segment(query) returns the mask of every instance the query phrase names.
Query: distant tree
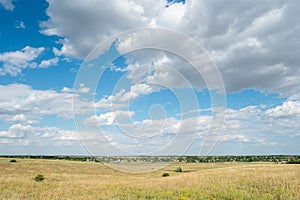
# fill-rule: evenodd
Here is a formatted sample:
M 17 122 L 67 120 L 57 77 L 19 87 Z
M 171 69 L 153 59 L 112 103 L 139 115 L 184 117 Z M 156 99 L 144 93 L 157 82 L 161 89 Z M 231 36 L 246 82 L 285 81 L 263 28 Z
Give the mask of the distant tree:
M 294 159 L 293 159 L 289 161 L 288 160 L 287 164 L 300 164 L 300 160 Z
M 191 163 L 196 162 L 197 158 L 197 156 L 187 156 L 186 161 L 187 159 L 187 163 Z
M 182 172 L 182 168 L 179 166 L 178 168 L 177 166 L 176 172 Z
M 18 162 L 14 159 L 10 160 L 11 163 L 16 163 Z

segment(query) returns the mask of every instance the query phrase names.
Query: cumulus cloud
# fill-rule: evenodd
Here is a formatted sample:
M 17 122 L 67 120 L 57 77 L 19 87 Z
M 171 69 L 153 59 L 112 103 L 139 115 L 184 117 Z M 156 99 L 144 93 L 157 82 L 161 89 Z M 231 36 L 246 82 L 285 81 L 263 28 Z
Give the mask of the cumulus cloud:
M 271 108 L 265 111 L 263 118 L 266 126 L 262 126 L 262 128 L 267 129 L 274 129 L 274 133 L 275 132 L 283 134 L 288 134 L 291 136 L 299 136 L 300 124 L 298 123 L 300 119 L 300 102 L 298 101 L 287 101 L 280 105 L 276 106 L 275 108 Z
M 261 5 L 254 1 L 250 2 L 242 2 L 234 5 L 230 4 L 226 5 L 214 2 L 206 4 L 202 4 L 202 10 L 206 9 L 208 12 L 201 12 L 201 7 L 194 5 L 192 9 L 197 10 L 204 14 L 204 19 L 210 20 L 211 24 L 205 25 L 203 33 L 208 36 L 201 39 L 201 33 L 198 38 L 201 42 L 209 51 L 213 55 L 213 59 L 219 67 L 222 73 L 226 88 L 228 92 L 239 91 L 248 88 L 254 88 L 282 94 L 288 96 L 299 92 L 299 71 L 298 67 L 299 60 L 296 55 L 299 53 L 299 43 L 295 41 L 293 35 L 299 34 L 299 19 L 295 17 L 296 7 L 299 7 L 299 3 L 294 1 L 284 2 L 277 1 L 265 2 L 262 4 Z M 194 4 L 201 4 L 200 1 Z M 192 15 L 189 11 L 188 15 Z
M 270 109 L 265 112 L 266 116 L 271 117 L 277 118 L 284 117 L 299 117 L 300 115 L 300 102 L 296 101 L 286 101 L 288 102 L 284 102 L 283 104 Z
M 89 5 L 76 0 L 71 3 L 50 0 L 47 13 L 50 17 L 48 21 L 41 23 L 41 31 L 48 35 L 57 35 L 61 37 L 62 48 L 56 51 L 60 54 L 82 58 L 98 43 L 112 35 L 132 28 L 149 27 L 159 27 L 173 29 L 187 34 L 203 45 L 213 60 L 218 66 L 221 72 L 228 92 L 240 91 L 248 88 L 252 88 L 280 94 L 284 96 L 289 96 L 293 99 L 299 99 L 300 72 L 298 67 L 300 46 L 296 36 L 300 34 L 298 13 L 299 1 L 267 1 L 263 2 L 257 1 L 233 3 L 222 1 L 209 2 L 192 0 L 184 3 L 173 3 L 167 6 L 165 1 L 152 2 L 148 1 L 133 1 L 123 0 L 117 3 L 113 2 L 90 1 Z M 119 46 L 121 48 L 132 43 L 141 42 L 147 46 L 147 38 L 141 37 L 145 40 L 137 40 L 131 39 Z M 190 75 L 191 81 L 197 79 Z
M 124 0 L 117 2 L 91 1 L 88 3 L 80 1 L 64 2 L 50 0 L 48 10 L 47 8 L 47 13 L 50 17 L 48 21 L 41 23 L 42 33 L 49 35 L 63 35 L 67 36 L 61 42 L 64 46 L 55 52 L 58 54 L 60 53 L 68 56 L 72 56 L 81 58 L 85 57 L 90 50 L 94 47 L 94 45 L 111 35 L 123 30 L 126 30 L 132 28 L 144 26 L 146 24 L 150 23 L 151 19 L 147 18 L 144 14 L 156 12 L 155 11 L 151 11 L 133 1 Z M 158 7 L 163 1 L 153 2 L 147 1 L 142 4 Z
M 56 66 L 59 60 L 56 56 L 55 58 L 53 58 L 46 60 L 42 60 L 40 64 L 37 66 L 40 68 L 48 68 L 50 66 Z
M 27 46 L 22 49 L 17 51 L 11 52 L 5 52 L 0 54 L 0 63 L 3 65 L 0 69 L 0 75 L 4 75 L 8 74 L 12 76 L 16 76 L 19 74 L 21 74 L 24 69 L 29 68 L 47 68 L 51 66 L 55 66 L 58 64 L 59 60 L 57 57 L 46 60 L 42 60 L 38 65 L 35 61 L 44 51 L 45 49 L 44 47 L 36 48 L 28 46 Z
M 85 120 L 85 123 L 90 126 L 99 127 L 106 125 L 112 125 L 116 123 L 123 123 L 127 121 L 131 121 L 130 119 L 134 114 L 134 112 L 132 111 L 128 111 L 116 110 L 116 111 L 104 113 L 97 116 L 95 115 L 90 117 Z
M 298 112 L 299 108 L 299 102 L 293 101 L 287 101 L 273 108 L 265 109 L 265 105 L 249 106 L 239 109 L 226 109 L 226 120 L 221 134 L 218 138 L 219 143 L 246 143 L 249 145 L 258 146 L 270 146 L 279 145 L 281 141 L 274 138 L 281 137 L 291 138 L 299 136 L 299 123 L 300 117 Z M 110 141 L 115 142 L 126 140 L 122 134 L 127 133 L 133 138 L 154 137 L 157 139 L 155 144 L 148 143 L 154 146 L 157 145 L 165 145 L 171 140 L 179 136 L 181 141 L 194 140 L 192 139 L 203 141 L 208 133 L 209 128 L 213 127 L 210 115 L 202 115 L 198 116 L 186 117 L 181 119 L 169 117 L 159 120 L 155 120 L 129 121 L 131 122 L 117 124 L 119 128 L 124 132 L 120 134 L 116 133 L 114 129 L 107 129 L 106 134 L 110 136 Z M 105 124 L 97 123 L 98 127 L 115 126 L 116 124 Z M 126 141 L 122 145 L 126 146 Z M 276 137 L 272 136 L 277 135 Z
M 24 126 L 20 124 L 16 124 L 9 127 L 8 131 L 1 131 L 0 133 L 0 137 L 9 138 L 21 138 L 25 136 L 30 130 L 29 130 L 31 126 L 28 125 Z
M 103 144 L 108 141 L 111 144 L 121 145 L 123 149 L 131 150 L 139 148 L 152 149 L 159 148 L 172 142 L 174 138 L 178 137 L 181 143 L 176 143 L 179 145 L 185 141 L 199 140 L 203 140 L 208 132 L 209 128 L 214 126 L 210 124 L 212 117 L 209 115 L 202 115 L 198 116 L 199 110 L 195 111 L 189 111 L 193 115 L 189 116 L 185 113 L 182 119 L 177 116 L 159 119 L 132 120 L 136 112 L 123 110 L 114 110 L 86 118 L 85 123 L 85 127 L 90 127 L 89 131 L 80 134 L 82 140 L 86 139 Z M 23 141 L 23 144 L 30 144 L 35 141 L 41 140 L 62 141 L 75 141 L 79 139 L 75 131 L 66 130 L 55 127 L 39 127 L 33 124 L 40 121 L 43 116 L 50 115 L 55 115 L 62 118 L 68 118 L 72 117 L 72 112 L 71 103 L 73 93 L 67 92 L 60 93 L 50 90 L 46 91 L 34 90 L 27 85 L 13 84 L 15 85 L 0 86 L 1 91 L 0 100 L 0 119 L 13 124 L 6 130 L 0 131 L 0 135 L 1 143 L 9 143 L 10 141 L 18 139 Z M 222 134 L 219 138 L 219 143 L 232 142 L 247 143 L 253 145 L 276 145 L 279 141 L 269 138 L 268 132 L 270 132 L 288 137 L 295 137 L 299 136 L 299 123 L 300 118 L 299 109 L 300 105 L 298 101 L 287 101 L 273 108 L 265 109 L 265 105 L 257 106 L 249 106 L 239 109 L 226 109 L 226 121 L 224 125 Z M 82 105 L 82 110 L 83 114 L 87 106 L 90 109 L 91 102 L 82 102 L 78 100 Z M 104 134 L 98 135 L 100 126 Z M 178 146 L 177 151 L 182 151 Z M 153 141 L 148 138 L 154 138 Z
M 127 60 L 126 61 L 129 66 L 124 69 L 128 72 L 127 78 L 134 83 L 148 83 L 160 85 L 161 87 L 168 88 L 194 88 L 200 90 L 208 87 L 207 82 L 205 81 L 209 80 L 212 84 L 209 86 L 213 86 L 213 80 L 208 77 L 214 77 L 214 71 L 205 70 L 206 68 L 211 67 L 212 63 L 208 64 L 205 66 L 194 66 L 189 63 L 184 59 L 170 53 L 163 51 L 159 52 L 152 50 L 144 50 L 146 51 L 136 52 L 132 53 L 125 56 Z M 205 57 L 203 61 L 209 58 Z M 212 87 L 209 89 L 213 89 Z
M 15 7 L 12 2 L 14 0 L 0 0 L 0 5 L 4 7 L 4 9 L 11 11 L 13 11 Z
M 74 91 L 72 89 L 67 87 L 63 87 L 61 91 L 62 92 L 68 93 Z
M 210 137 L 209 128 L 215 128 L 213 123 L 211 125 L 212 115 L 193 115 L 190 117 L 185 117 L 181 119 L 177 117 L 168 117 L 160 119 L 131 120 L 135 113 L 131 112 L 116 110 L 118 111 L 104 113 L 97 116 L 95 115 L 88 118 L 84 121 L 86 126 L 94 127 L 96 132 L 102 132 L 109 142 L 122 146 L 123 149 L 129 150 L 135 147 L 134 153 L 138 148 L 152 149 L 158 149 L 163 146 L 167 146 L 172 141 L 176 138 L 180 141 L 191 141 L 195 140 L 203 142 L 206 136 Z M 281 105 L 279 105 L 274 108 L 265 109 L 265 105 L 249 106 L 238 109 L 226 109 L 226 120 L 221 134 L 218 138 L 218 143 L 246 143 L 255 146 L 270 146 L 277 145 L 281 142 L 270 136 L 270 133 L 280 136 L 287 137 L 297 137 L 299 134 L 299 126 L 298 122 L 300 118 L 298 111 L 299 107 L 299 102 L 286 101 Z M 180 153 L 184 147 L 177 145 L 177 150 L 172 152 Z M 122 116 L 119 120 L 115 117 L 119 114 Z M 197 110 L 192 113 L 198 113 Z M 176 144 L 181 145 L 178 141 Z
M 66 87 L 63 87 L 61 91 L 63 93 L 73 93 L 82 94 L 86 94 L 90 92 L 90 88 L 86 87 L 84 83 L 80 83 L 78 88 L 76 88 L 78 89 L 74 91 L 74 89 Z
M 300 120 L 299 109 L 299 101 L 287 101 L 273 108 L 265 109 L 265 105 L 257 106 L 248 106 L 239 110 L 229 109 L 225 110 L 227 111 L 226 118 L 223 135 L 230 138 L 233 135 L 238 134 L 247 135 L 250 143 L 254 140 L 259 141 L 262 143 L 273 145 L 281 141 L 273 141 L 268 137 L 272 136 L 268 133 L 283 135 L 286 137 L 295 137 L 299 132 L 300 127 L 298 121 Z
M 28 46 L 27 46 L 20 50 L 12 52 L 5 52 L 0 54 L 0 64 L 1 62 L 2 66 L 0 69 L 0 75 L 10 74 L 11 76 L 15 76 L 19 74 L 25 69 L 29 67 L 33 68 L 37 66 L 37 64 L 33 61 L 45 50 L 44 47 L 36 48 Z
M 124 89 L 122 89 L 115 94 L 109 95 L 111 96 L 101 98 L 100 100 L 94 103 L 94 108 L 99 108 L 105 110 L 120 109 L 128 107 L 129 103 L 133 101 L 139 97 L 150 94 L 151 92 L 158 91 L 158 87 L 154 87 L 144 83 L 140 83 L 142 84 L 136 84 L 131 86 L 128 92 Z
M 15 124 L 11 126 L 10 126 L 8 130 L 6 131 L 0 131 L 0 141 L 4 140 L 7 143 L 11 142 L 16 143 L 18 140 L 18 144 L 23 145 L 29 145 L 33 143 L 37 143 L 44 144 L 52 142 L 57 145 L 65 144 L 65 142 L 75 142 L 80 140 L 79 136 L 77 132 L 77 131 L 70 130 L 60 129 L 56 127 L 42 127 L 29 125 Z
M 81 83 L 79 85 L 78 92 L 81 93 L 89 93 L 90 89 L 91 88 L 86 87 L 85 84 Z
M 72 102 L 77 103 L 79 109 L 75 112 L 84 112 L 91 104 L 90 102 L 86 102 L 79 99 L 78 95 L 70 93 L 61 93 L 51 90 L 33 90 L 30 86 L 21 84 L 13 84 L 9 85 L 0 85 L 0 119 L 7 122 L 14 123 L 31 124 L 36 123 L 41 120 L 45 116 L 50 115 L 54 115 L 60 118 L 65 119 L 70 119 L 73 117 L 73 113 Z

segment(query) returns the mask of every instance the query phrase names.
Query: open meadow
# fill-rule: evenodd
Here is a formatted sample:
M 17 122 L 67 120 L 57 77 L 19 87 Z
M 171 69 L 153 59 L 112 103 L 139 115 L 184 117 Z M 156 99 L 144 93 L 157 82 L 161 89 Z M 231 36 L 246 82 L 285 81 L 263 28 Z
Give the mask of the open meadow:
M 145 173 L 126 173 L 115 170 L 100 163 L 59 160 L 17 159 L 17 163 L 12 163 L 9 158 L 0 158 L 0 199 L 300 199 L 300 165 L 288 164 L 260 163 L 241 163 L 237 162 L 219 163 L 173 163 L 162 169 L 157 171 Z M 33 180 L 37 174 L 43 174 L 46 180 L 40 181 Z M 184 172 L 176 172 L 177 167 L 181 167 Z M 162 177 L 162 173 L 169 173 L 168 177 Z

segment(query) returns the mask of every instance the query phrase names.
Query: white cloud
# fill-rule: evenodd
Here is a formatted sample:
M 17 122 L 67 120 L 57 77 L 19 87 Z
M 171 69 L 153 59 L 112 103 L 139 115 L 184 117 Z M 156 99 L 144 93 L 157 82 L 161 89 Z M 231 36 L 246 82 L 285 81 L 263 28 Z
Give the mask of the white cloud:
M 29 67 L 35 67 L 36 65 L 37 64 L 33 61 L 45 50 L 43 47 L 37 48 L 27 46 L 22 49 L 23 50 L 12 52 L 5 52 L 0 54 L 0 63 L 2 63 L 2 67 L 0 69 L 0 75 L 10 74 L 11 76 L 15 76 L 21 73 L 23 69 L 25 69 Z
M 284 102 L 283 104 L 270 109 L 265 112 L 266 116 L 271 117 L 276 117 L 274 118 L 283 117 L 300 117 L 300 102 L 296 101 L 286 101 L 288 102 Z
M 262 144 L 263 143 L 274 145 L 274 141 L 270 141 L 268 137 L 268 133 L 279 134 L 284 134 L 288 137 L 292 137 L 297 136 L 300 126 L 298 122 L 300 119 L 299 105 L 300 105 L 298 101 L 287 101 L 279 105 L 274 108 L 264 109 L 264 106 L 248 106 L 244 108 L 238 110 L 228 109 L 226 111 L 226 118 L 224 130 L 224 135 L 230 134 L 229 135 L 237 133 L 238 134 L 247 135 L 251 134 L 249 141 L 257 140 L 261 139 Z
M 221 71 L 225 84 L 227 92 L 233 92 L 251 88 L 267 91 L 271 93 L 278 93 L 284 96 L 290 96 L 294 99 L 299 99 L 300 71 L 298 66 L 300 46 L 298 40 L 300 23 L 298 15 L 299 1 L 293 1 L 258 1 L 231 3 L 220 1 L 211 2 L 194 0 L 183 3 L 174 3 L 166 7 L 166 1 L 134 1 L 122 0 L 117 3 L 113 1 L 109 2 L 91 1 L 88 5 L 80 1 L 64 2 L 50 0 L 47 13 L 50 17 L 48 21 L 41 23 L 42 32 L 49 35 L 57 35 L 64 38 L 60 41 L 63 45 L 62 49 L 57 49 L 57 54 L 83 58 L 97 44 L 112 35 L 128 29 L 153 26 L 171 29 L 182 32 L 190 36 L 205 47 Z M 123 42 L 119 49 L 125 48 L 139 42 L 147 46 L 151 37 L 140 36 L 141 40 L 136 40 L 137 36 Z M 173 41 L 169 42 L 167 36 L 156 43 L 164 42 L 171 46 Z M 185 69 L 177 65 L 175 61 L 172 66 L 178 69 Z M 177 77 L 168 76 L 168 80 L 176 79 Z M 198 80 L 191 75 L 191 80 Z M 85 13 L 83 16 L 77 13 Z
M 86 124 L 92 126 L 97 127 L 105 125 L 112 125 L 116 123 L 122 123 L 126 122 L 131 121 L 131 117 L 135 114 L 134 113 L 133 111 L 129 111 L 117 110 L 116 111 L 104 113 L 97 116 L 95 115 L 88 118 L 85 121 Z
M 14 0 L 0 0 L 0 5 L 2 5 L 6 10 L 13 11 L 15 7 L 12 2 Z
M 90 88 L 86 87 L 84 83 L 80 83 L 78 89 L 74 91 L 74 89 L 66 87 L 63 87 L 61 91 L 61 92 L 66 93 L 73 93 L 82 94 L 86 94 L 90 92 Z
M 25 29 L 26 28 L 24 22 L 22 21 L 17 21 L 16 24 L 16 28 L 19 29 Z
M 122 102 L 128 102 L 133 100 L 140 96 L 143 96 L 151 93 L 153 90 L 149 85 L 145 84 L 139 84 L 131 86 L 129 92 L 124 93 L 118 100 Z
M 156 25 L 160 25 L 162 27 L 175 27 L 179 24 L 183 22 L 185 13 L 186 11 L 185 4 L 177 3 L 173 3 L 168 6 L 159 13 L 157 17 L 153 18 L 155 19 Z
M 20 124 L 16 124 L 14 125 L 10 127 L 9 127 L 8 131 L 1 131 L 0 133 L 0 137 L 11 138 L 21 138 L 25 136 L 29 131 L 30 133 L 30 130 L 29 130 L 31 126 L 28 125 L 24 126 Z
M 145 15 L 149 13 L 155 12 L 155 10 L 151 11 L 133 1 L 125 0 L 117 2 L 91 1 L 88 3 L 77 0 L 72 2 L 54 1 L 50 0 L 48 9 L 47 10 L 47 14 L 52 17 L 46 22 L 41 23 L 42 33 L 49 35 L 66 35 L 65 39 L 61 41 L 63 47 L 55 52 L 58 54 L 63 54 L 69 56 L 79 57 L 81 58 L 85 57 L 90 50 L 94 47 L 94 45 L 103 40 L 112 34 L 123 30 L 143 26 L 151 21 Z M 157 7 L 164 1 L 154 2 L 148 1 L 141 4 L 145 4 Z
M 208 132 L 210 128 L 214 129 L 216 124 L 214 125 L 211 124 L 212 117 L 209 115 L 204 115 L 188 117 L 182 119 L 169 117 L 163 119 L 155 120 L 147 119 L 139 121 L 131 119 L 134 113 L 126 111 L 116 111 L 109 112 L 88 118 L 85 122 L 85 126 L 95 127 L 99 133 L 101 127 L 103 133 L 109 140 L 109 142 L 113 143 L 126 150 L 132 149 L 133 147 L 140 148 L 138 144 L 142 143 L 145 149 L 152 148 L 156 149 L 167 144 L 178 136 L 178 141 L 192 141 L 195 139 L 202 141 L 208 133 L 213 134 Z M 298 122 L 300 118 L 298 110 L 299 102 L 292 102 L 288 101 L 274 108 L 266 109 L 264 105 L 250 106 L 238 109 L 226 109 L 226 119 L 222 133 L 217 141 L 220 143 L 245 143 L 256 146 L 271 146 L 280 144 L 281 141 L 274 139 L 278 136 L 290 138 L 299 136 L 299 131 L 300 127 Z M 114 117 L 118 112 L 122 113 L 121 120 L 117 121 Z M 177 146 L 177 151 L 182 150 L 183 147 Z M 179 146 L 180 142 L 175 142 Z
M 143 148 L 156 149 L 168 144 L 175 138 L 177 133 L 180 133 L 179 141 L 184 141 L 193 140 L 196 134 L 195 140 L 202 140 L 207 133 L 210 126 L 211 116 L 207 115 L 185 118 L 181 120 L 177 118 L 168 117 L 164 119 L 156 120 L 147 119 L 140 121 L 131 121 L 134 115 L 134 111 L 119 110 L 96 115 L 85 120 L 85 127 L 91 126 L 96 128 L 90 130 L 86 133 L 81 133 L 80 136 L 83 140 L 89 137 L 91 141 L 98 143 L 105 144 L 103 134 L 99 135 L 99 126 L 105 130 L 104 135 L 110 142 L 122 146 L 122 149 Z M 56 127 L 39 127 L 31 125 L 28 119 L 40 117 L 50 114 L 61 115 L 61 107 L 66 107 L 69 102 L 69 93 L 61 93 L 68 96 L 56 94 L 52 91 L 37 91 L 23 85 L 12 85 L 0 88 L 6 95 L 0 95 L 0 117 L 4 120 L 14 124 L 6 131 L 0 131 L 0 143 L 9 143 L 16 139 L 20 139 L 19 143 L 23 145 L 28 145 L 41 140 L 50 141 L 75 141 L 76 139 L 74 131 L 63 130 Z M 270 133 L 284 135 L 287 137 L 295 137 L 299 136 L 299 124 L 300 116 L 298 111 L 299 106 L 299 102 L 293 101 L 287 101 L 281 105 L 265 110 L 265 106 L 249 106 L 239 109 L 226 109 L 226 120 L 223 132 L 219 139 L 219 142 L 247 143 L 251 145 L 258 145 L 262 146 L 271 145 L 275 145 L 281 142 L 268 137 Z M 106 129 L 104 127 L 113 127 L 116 126 L 122 131 L 121 134 L 110 128 Z M 145 138 L 142 144 L 138 138 Z M 198 110 L 189 112 L 198 114 Z M 177 151 L 181 151 L 181 147 L 177 146 Z M 153 141 L 146 139 L 156 137 Z
M 35 90 L 30 87 L 31 86 L 19 84 L 12 84 L 10 85 L 0 85 L 0 119 L 7 122 L 14 123 L 19 122 L 17 123 L 29 124 L 36 123 L 41 120 L 45 116 L 50 115 L 54 115 L 60 118 L 69 119 L 73 117 L 73 113 L 72 102 L 77 103 L 79 109 L 75 112 L 84 113 L 91 105 L 91 103 L 78 99 L 78 95 L 70 93 L 61 93 L 51 90 Z
M 55 127 L 38 127 L 32 125 L 38 123 L 45 115 L 55 115 L 59 117 L 68 119 L 72 117 L 72 98 L 73 92 L 68 92 L 60 93 L 50 90 L 43 91 L 39 90 L 34 90 L 28 86 L 17 84 L 12 85 L 0 86 L 0 119 L 6 122 L 14 124 L 6 131 L 0 131 L 1 142 L 7 142 L 11 139 L 20 139 L 24 140 L 24 144 L 30 144 L 33 137 L 42 138 L 50 138 L 53 140 L 74 140 L 73 131 L 62 130 Z M 133 141 L 128 141 L 128 135 L 121 136 L 125 133 L 134 137 L 139 138 L 155 137 L 160 138 L 156 144 L 151 141 L 151 148 L 171 141 L 179 133 L 182 140 L 193 139 L 193 135 L 196 135 L 196 139 L 203 139 L 210 127 L 211 116 L 205 115 L 188 117 L 185 113 L 183 119 L 169 117 L 157 120 L 146 119 L 140 121 L 132 120 L 136 112 L 124 110 L 116 110 L 92 116 L 85 120 L 85 126 L 96 127 L 95 131 L 100 127 L 104 128 L 106 132 L 105 135 L 113 142 L 122 142 L 124 149 L 127 145 L 137 145 L 139 140 Z M 265 110 L 265 106 L 249 106 L 239 109 L 226 109 L 226 120 L 223 132 L 219 139 L 220 142 L 240 142 L 258 145 L 274 145 L 278 143 L 274 138 L 269 138 L 269 132 L 276 134 L 285 135 L 288 137 L 295 137 L 299 136 L 300 105 L 298 101 L 287 101 L 280 105 Z M 91 108 L 92 102 L 83 102 L 77 98 L 78 103 L 82 104 L 82 113 Z M 147 87 L 141 86 L 130 90 L 139 93 L 147 91 Z M 117 134 L 115 129 L 105 129 L 105 127 L 113 127 L 116 126 L 122 130 L 122 134 Z M 87 136 L 93 139 L 93 135 L 83 133 L 82 136 Z M 198 113 L 198 111 L 192 112 L 190 113 Z
M 46 60 L 42 60 L 40 64 L 37 66 L 40 68 L 48 68 L 50 66 L 56 66 L 59 60 L 56 56 L 55 58 L 53 58 Z
M 72 92 L 73 90 L 72 89 L 67 87 L 63 87 L 63 90 L 62 88 L 61 92 L 68 93 Z
M 287 101 L 280 105 L 276 106 L 275 108 L 271 108 L 265 111 L 263 117 L 265 124 L 261 128 L 273 130 L 275 132 L 283 134 L 287 134 L 291 136 L 295 136 L 299 135 L 300 125 L 299 123 L 300 119 L 300 102 L 298 101 Z
M 91 88 L 86 87 L 85 84 L 81 83 L 80 85 L 79 83 L 79 87 L 78 92 L 81 93 L 89 93 L 90 89 Z
M 129 91 L 124 90 L 126 89 L 122 89 L 115 94 L 102 98 L 98 101 L 94 103 L 94 107 L 106 110 L 116 109 L 120 109 L 128 107 L 130 103 L 139 97 L 144 96 L 150 94 L 150 93 L 158 90 L 158 88 L 154 86 L 154 87 L 151 86 L 147 84 L 142 83 L 140 84 L 132 85 L 129 90 Z
M 37 142 L 42 144 L 52 142 L 59 144 L 62 142 L 71 141 L 79 141 L 80 139 L 78 134 L 77 131 L 60 129 L 56 127 L 42 127 L 27 125 L 17 124 L 13 124 L 15 125 L 10 126 L 8 130 L 6 131 L 0 131 L 0 139 L 5 139 L 10 140 L 16 142 L 16 138 L 20 140 L 19 143 L 25 145 L 23 144 L 28 145 L 33 143 L 37 143 Z M 1 140 L 0 141 L 2 144 Z

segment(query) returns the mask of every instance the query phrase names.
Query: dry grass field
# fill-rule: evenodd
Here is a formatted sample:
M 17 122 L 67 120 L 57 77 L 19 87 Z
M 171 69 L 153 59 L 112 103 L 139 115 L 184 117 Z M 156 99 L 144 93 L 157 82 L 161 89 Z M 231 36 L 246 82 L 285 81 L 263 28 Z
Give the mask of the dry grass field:
M 94 163 L 73 161 L 51 160 L 17 159 L 17 163 L 9 163 L 10 159 L 0 158 L 0 199 L 300 199 L 300 165 L 264 163 L 214 163 L 202 164 L 197 163 L 189 164 L 175 163 L 171 164 L 165 168 L 154 172 L 142 173 L 126 173 L 114 170 L 100 163 Z M 34 178 L 38 174 L 43 174 L 46 180 L 39 182 L 35 181 Z M 175 171 L 179 165 L 184 171 L 181 173 Z M 164 172 L 171 174 L 169 177 L 161 177 Z

